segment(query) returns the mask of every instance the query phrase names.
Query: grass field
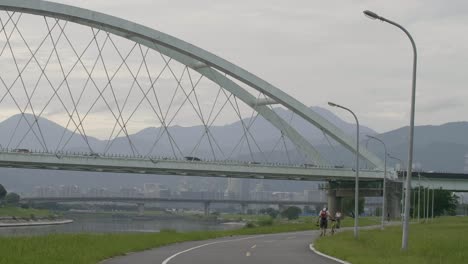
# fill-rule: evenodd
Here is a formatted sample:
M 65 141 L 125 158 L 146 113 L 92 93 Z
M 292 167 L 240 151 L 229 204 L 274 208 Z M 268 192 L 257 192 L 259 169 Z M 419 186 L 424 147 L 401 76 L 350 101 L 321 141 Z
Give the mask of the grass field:
M 33 209 L 31 208 L 27 209 L 16 207 L 0 207 L 0 216 L 11 216 L 23 218 L 30 218 L 31 215 L 34 215 L 36 217 L 45 217 L 53 214 L 51 212 L 47 210 L 37 209 Z
M 354 239 L 352 231 L 347 231 L 336 235 L 323 238 L 316 241 L 315 246 L 318 250 L 327 254 L 350 262 L 354 264 L 393 264 L 406 263 L 419 264 L 460 263 L 467 263 L 468 259 L 468 217 L 445 217 L 435 219 L 433 223 L 412 224 L 410 227 L 409 240 L 409 249 L 406 253 L 401 251 L 401 227 L 397 226 L 391 227 L 387 227 L 384 231 L 378 230 L 361 230 L 359 240 Z

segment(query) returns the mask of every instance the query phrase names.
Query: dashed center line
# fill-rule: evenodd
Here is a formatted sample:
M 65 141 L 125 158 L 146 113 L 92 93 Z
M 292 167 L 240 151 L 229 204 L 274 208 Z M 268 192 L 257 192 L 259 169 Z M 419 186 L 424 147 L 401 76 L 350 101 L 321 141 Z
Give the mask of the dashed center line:
M 246 257 L 252 256 L 251 255 L 251 253 L 250 252 L 246 252 Z
M 291 236 L 286 238 L 289 240 L 290 239 L 295 239 L 297 237 L 295 236 Z
M 254 245 L 250 248 L 252 249 L 256 248 L 257 245 Z
M 235 239 L 229 240 L 214 241 L 214 242 L 204 244 L 193 247 L 176 253 L 165 259 L 162 263 L 162 264 L 166 264 L 171 260 L 181 254 L 182 254 L 204 247 L 216 244 L 220 244 L 225 243 L 240 241 L 244 240 L 258 238 L 266 236 L 264 235 L 260 235 L 256 236 L 253 236 L 242 238 Z M 250 252 L 248 252 L 249 254 L 250 257 Z

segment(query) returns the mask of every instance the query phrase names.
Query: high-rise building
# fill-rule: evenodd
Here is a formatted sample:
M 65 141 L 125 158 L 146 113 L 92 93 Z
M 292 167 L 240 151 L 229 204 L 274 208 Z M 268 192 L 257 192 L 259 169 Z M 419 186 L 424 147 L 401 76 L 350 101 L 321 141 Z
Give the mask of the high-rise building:
M 61 185 L 60 187 L 59 185 L 58 195 L 61 197 L 77 197 L 82 195 L 80 189 L 77 185 Z
M 168 188 L 164 185 L 162 185 L 158 183 L 146 183 L 144 184 L 143 193 L 145 197 L 150 197 L 157 198 L 166 197 L 166 198 L 170 196 L 170 192 Z
M 464 172 L 468 172 L 468 153 L 466 153 L 464 157 L 465 158 L 464 161 L 465 159 L 464 166 Z
M 34 193 L 36 197 L 54 197 L 58 196 L 58 192 L 56 188 L 53 186 L 37 186 L 35 187 L 34 188 Z
M 142 193 L 140 189 L 136 187 L 121 187 L 119 191 L 119 195 L 122 197 L 141 197 L 142 195 Z
M 228 180 L 228 185 L 225 193 L 225 197 L 229 199 L 239 199 L 248 200 L 250 197 L 250 185 L 248 179 L 230 178 Z
M 89 188 L 86 193 L 86 196 L 91 197 L 106 197 L 110 195 L 110 194 L 107 188 L 102 188 L 92 187 L 94 188 Z

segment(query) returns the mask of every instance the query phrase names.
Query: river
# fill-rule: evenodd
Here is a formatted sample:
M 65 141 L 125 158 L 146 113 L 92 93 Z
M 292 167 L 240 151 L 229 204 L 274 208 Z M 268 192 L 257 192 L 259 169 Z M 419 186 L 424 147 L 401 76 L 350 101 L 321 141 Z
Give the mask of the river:
M 170 217 L 172 218 L 154 216 L 152 217 L 140 217 L 133 215 L 90 214 L 78 213 L 66 213 L 63 217 L 67 219 L 71 219 L 75 221 L 69 224 L 42 226 L 16 227 L 0 228 L 0 236 L 7 236 L 41 235 L 61 233 L 107 233 L 130 232 L 158 232 L 163 229 L 171 229 L 179 231 L 212 230 L 224 230 L 238 228 L 242 226 L 235 224 L 225 224 L 215 221 L 198 220 L 190 218 L 178 217 Z

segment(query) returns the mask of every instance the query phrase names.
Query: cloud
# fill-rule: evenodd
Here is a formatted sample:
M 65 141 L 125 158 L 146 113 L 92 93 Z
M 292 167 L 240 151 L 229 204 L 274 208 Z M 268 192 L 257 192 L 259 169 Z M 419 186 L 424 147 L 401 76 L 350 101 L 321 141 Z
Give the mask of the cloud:
M 58 1 L 102 12 L 134 21 L 177 37 L 201 47 L 233 62 L 273 84 L 307 105 L 326 106 L 327 101 L 332 100 L 348 106 L 361 116 L 364 124 L 379 131 L 386 131 L 407 125 L 411 82 L 412 51 L 409 41 L 403 33 L 390 25 L 365 18 L 361 10 L 370 9 L 398 22 L 405 26 L 415 38 L 419 54 L 417 89 L 417 122 L 440 123 L 466 119 L 464 115 L 468 110 L 468 106 L 462 98 L 468 98 L 468 91 L 465 87 L 468 77 L 465 72 L 468 67 L 468 36 L 464 33 L 468 18 L 468 3 L 460 0 L 447 3 L 433 0 L 429 1 L 315 1 L 307 0 L 288 1 L 270 0 L 246 1 L 226 1 L 204 0 L 194 1 L 144 0 L 122 1 L 79 1 L 64 0 Z M 159 88 L 163 97 L 170 98 L 171 76 L 166 72 Z M 213 101 L 217 90 L 207 88 L 199 93 L 202 106 Z M 116 68 L 121 59 L 109 52 L 106 61 Z M 100 85 L 106 82 L 106 76 L 101 68 L 94 73 Z M 93 65 L 92 55 L 96 52 L 95 47 L 84 59 L 86 65 Z M 123 88 L 131 81 L 131 75 L 120 79 Z M 188 112 L 180 115 L 187 119 L 179 122 L 190 123 L 195 117 L 190 118 Z M 226 115 L 220 122 L 234 121 L 235 115 Z M 130 102 L 136 104 L 141 93 L 137 90 Z M 70 54 L 66 62 L 70 64 L 74 62 L 75 56 Z M 82 49 L 87 42 L 74 39 Z M 134 70 L 139 64 L 136 58 L 131 66 Z M 102 103 L 95 111 L 107 109 Z M 109 101 L 115 101 L 108 93 Z M 70 31 L 76 30 L 70 25 Z

